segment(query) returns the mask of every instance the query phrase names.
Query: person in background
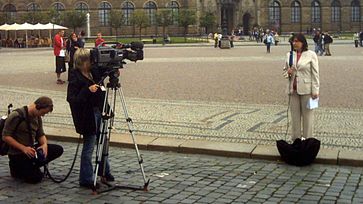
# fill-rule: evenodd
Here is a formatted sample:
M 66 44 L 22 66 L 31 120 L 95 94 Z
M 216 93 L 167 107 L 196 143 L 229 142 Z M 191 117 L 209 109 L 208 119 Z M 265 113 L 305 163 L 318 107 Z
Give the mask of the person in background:
M 70 59 L 68 63 L 68 81 L 70 81 L 72 76 L 72 73 L 74 69 L 74 55 L 77 49 L 81 48 L 80 42 L 81 43 L 82 43 L 77 37 L 76 33 L 72 33 L 67 41 L 67 52 L 69 52 Z
M 54 50 L 54 54 L 56 58 L 56 70 L 55 70 L 57 77 L 57 84 L 63 84 L 66 82 L 62 80 L 61 79 L 61 74 L 64 72 L 66 72 L 65 59 L 64 59 L 65 57 L 66 43 L 63 38 L 64 36 L 64 30 L 61 30 L 55 35 L 54 40 L 54 44 L 53 46 Z
M 218 33 L 217 32 L 213 34 L 215 35 L 213 36 L 215 44 L 214 45 L 215 48 L 219 47 L 218 46 Z
M 220 32 L 218 35 L 218 47 L 221 48 L 221 41 L 223 36 Z
M 288 88 L 288 93 L 290 98 L 289 103 L 292 119 L 292 141 L 303 136 L 304 138 L 313 137 L 313 127 L 314 113 L 313 109 L 309 109 L 307 106 L 310 100 L 311 99 L 316 100 L 319 96 L 320 81 L 319 80 L 319 67 L 317 54 L 314 51 L 308 50 L 308 45 L 305 36 L 302 34 L 296 34 L 293 40 L 294 49 L 293 54 L 293 62 L 290 67 L 290 52 L 287 52 L 284 69 L 284 75 L 289 79 Z
M 80 48 L 84 48 L 86 42 L 84 36 L 85 36 L 85 32 L 83 30 L 79 33 L 78 38 L 78 44 Z
M 323 37 L 324 43 L 325 56 L 331 56 L 330 48 L 330 44 L 333 43 L 333 39 L 328 33 L 329 32 L 324 33 L 324 39 Z
M 280 40 L 279 37 L 278 33 L 276 32 L 274 35 L 275 46 L 277 46 Z
M 264 41 L 266 42 L 267 52 L 268 53 L 272 52 L 271 51 L 271 45 L 274 44 L 274 39 L 271 33 L 270 34 L 269 30 L 265 36 L 265 40 Z
M 97 35 L 97 39 L 95 41 L 95 47 L 97 47 L 104 42 L 106 41 L 102 38 L 102 33 L 99 32 Z

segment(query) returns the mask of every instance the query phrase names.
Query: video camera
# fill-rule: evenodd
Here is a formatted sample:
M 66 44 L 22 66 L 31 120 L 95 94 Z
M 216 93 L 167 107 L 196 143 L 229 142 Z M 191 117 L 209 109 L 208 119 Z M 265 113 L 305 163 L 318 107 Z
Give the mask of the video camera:
M 133 42 L 129 44 L 123 44 L 116 42 L 105 42 L 96 47 L 91 50 L 91 63 L 99 70 L 102 75 L 102 82 L 109 75 L 110 86 L 115 87 L 119 86 L 118 79 L 120 74 L 118 69 L 123 68 L 123 65 L 126 64 L 125 59 L 135 62 L 139 60 L 144 60 L 144 54 L 143 50 L 144 46 L 142 42 Z
M 133 42 L 129 44 L 121 44 L 117 42 L 105 42 L 96 47 L 91 50 L 91 62 L 100 68 L 114 68 L 116 69 L 123 68 L 123 64 L 127 64 L 124 61 L 125 59 L 136 62 L 136 61 L 144 59 L 144 55 L 143 51 L 144 45 L 140 42 Z

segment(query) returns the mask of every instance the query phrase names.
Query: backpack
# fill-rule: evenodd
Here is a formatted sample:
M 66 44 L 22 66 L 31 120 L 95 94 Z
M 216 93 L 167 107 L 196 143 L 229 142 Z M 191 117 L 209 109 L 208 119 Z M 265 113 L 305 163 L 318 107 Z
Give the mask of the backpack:
M 276 143 L 279 152 L 281 156 L 281 159 L 287 163 L 288 164 L 298 166 L 305 166 L 311 164 L 315 159 L 319 151 L 320 147 L 320 141 L 314 138 L 310 138 L 303 140 L 299 138 L 298 138 L 292 143 L 294 144 L 288 144 L 286 141 L 282 140 L 278 140 Z
M 7 121 L 8 116 L 2 116 L 0 120 L 0 155 L 2 156 L 7 155 L 9 149 L 9 145 L 4 141 L 3 142 L 2 133 L 5 125 L 6 119 Z M 18 121 L 15 127 L 14 133 L 16 132 L 18 127 L 25 119 L 25 118 L 20 110 L 20 109 L 13 110 L 17 112 L 18 112 L 19 116 L 18 117 Z M 9 104 L 8 111 L 8 115 L 11 112 L 9 107 L 11 106 Z

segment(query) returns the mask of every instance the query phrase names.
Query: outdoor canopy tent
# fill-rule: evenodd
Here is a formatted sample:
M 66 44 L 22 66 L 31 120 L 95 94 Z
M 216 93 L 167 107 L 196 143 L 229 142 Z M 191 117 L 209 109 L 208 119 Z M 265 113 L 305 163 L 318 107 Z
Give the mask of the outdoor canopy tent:
M 51 39 L 51 30 L 58 29 L 56 30 L 65 29 L 69 29 L 66 27 L 55 24 L 50 23 L 46 24 L 43 24 L 39 23 L 34 25 L 32 24 L 27 23 L 19 24 L 15 23 L 10 25 L 6 24 L 0 26 L 0 30 L 9 31 L 15 31 L 15 37 L 16 35 L 16 31 L 21 30 L 26 32 L 26 46 L 28 46 L 27 42 L 28 40 L 27 30 L 49 30 L 49 36 Z

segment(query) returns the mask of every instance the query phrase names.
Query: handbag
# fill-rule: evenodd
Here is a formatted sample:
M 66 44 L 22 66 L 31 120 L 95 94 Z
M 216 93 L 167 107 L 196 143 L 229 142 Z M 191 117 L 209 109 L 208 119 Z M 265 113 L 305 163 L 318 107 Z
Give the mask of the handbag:
M 70 53 L 67 51 L 65 51 L 64 61 L 68 63 L 69 61 L 70 63 Z

